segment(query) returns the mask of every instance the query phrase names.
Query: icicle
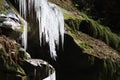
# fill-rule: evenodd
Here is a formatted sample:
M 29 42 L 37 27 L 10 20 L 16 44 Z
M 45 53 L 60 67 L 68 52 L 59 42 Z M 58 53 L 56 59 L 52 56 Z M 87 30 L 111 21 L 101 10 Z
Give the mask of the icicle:
M 64 30 L 64 21 L 62 13 L 61 13 L 59 8 L 54 4 L 48 3 L 47 0 L 36 0 L 34 6 L 35 4 L 35 9 L 36 13 L 39 23 L 39 29 L 40 33 L 39 31 L 40 41 L 40 45 L 42 42 L 42 38 L 46 37 L 45 38 L 45 41 L 49 43 L 50 50 L 51 56 L 51 57 L 55 59 L 56 55 L 57 57 L 56 53 L 56 49 L 55 46 L 56 44 L 59 45 L 59 35 L 61 35 L 61 37 L 63 38 L 62 41 L 63 44 Z
M 23 33 L 21 37 L 22 37 L 22 44 L 26 52 L 27 46 L 27 23 L 18 13 L 17 15 L 21 21 L 24 28 L 23 29 Z
M 19 21 L 18 19 L 19 18 L 23 26 L 25 28 L 23 29 L 23 34 L 22 34 L 22 44 L 24 47 L 25 50 L 27 49 L 27 22 L 17 12 L 14 13 L 17 15 L 17 17 L 14 16 L 14 18 L 15 20 Z M 19 9 L 20 9 L 20 12 L 23 16 L 25 15 L 26 16 L 27 13 L 26 13 L 26 10 L 27 10 L 26 5 L 27 3 L 26 3 L 26 0 L 16 0 L 16 3 L 19 2 Z M 6 16 L 11 17 L 10 13 L 9 15 Z M 21 2 L 24 1 L 24 2 Z M 24 5 L 22 6 L 22 5 Z M 17 18 L 17 17 L 19 17 Z M 23 3 L 24 3 L 24 4 Z M 23 7 L 24 6 L 24 7 Z M 25 9 L 24 8 L 25 8 Z M 13 10 L 14 11 L 14 10 Z
M 19 0 L 19 8 L 21 16 L 26 19 L 26 18 L 27 10 L 26 12 L 27 8 L 27 5 L 26 0 Z
M 27 14 L 27 3 L 26 3 L 26 0 L 18 0 L 16 2 L 18 1 L 19 2 L 19 11 L 20 11 L 20 14 L 22 17 L 19 16 L 20 19 L 21 19 L 23 25 L 24 25 L 24 30 L 23 30 L 23 34 L 22 34 L 22 45 L 23 45 L 25 50 L 27 49 L 27 22 L 23 18 L 25 18 L 26 19 L 26 14 Z M 23 18 L 22 18 L 23 17 Z
M 22 45 L 24 45 L 24 48 L 26 51 L 27 47 L 27 23 L 24 19 L 23 21 L 24 29 L 22 36 Z
M 61 36 L 62 44 L 63 46 L 64 40 L 64 20 L 63 15 L 60 10 L 58 6 L 52 3 L 50 3 L 46 0 L 28 0 L 30 1 L 23 0 L 19 0 L 20 10 L 20 14 L 21 12 L 22 17 L 26 17 L 27 11 L 26 13 L 27 7 L 26 5 L 28 5 L 28 11 L 29 13 L 33 12 L 31 10 L 31 8 L 34 8 L 36 15 L 36 19 L 38 20 L 39 24 L 39 32 L 40 46 L 43 42 L 44 44 L 43 40 L 44 38 L 45 43 L 48 43 L 49 44 L 50 52 L 51 57 L 55 59 L 57 55 L 56 54 L 56 47 L 54 46 L 58 45 L 59 47 L 59 36 Z M 23 41 L 26 43 L 26 40 Z M 25 30 L 27 30 L 26 27 Z M 25 33 L 24 33 L 25 35 L 27 34 Z
M 49 2 L 50 7 L 51 7 L 54 12 L 56 17 L 57 17 L 58 23 L 58 28 L 60 29 L 58 29 L 60 33 L 62 42 L 62 47 L 64 43 L 64 18 L 62 12 L 61 12 L 59 7 L 58 6 L 54 4 Z
M 33 9 L 34 1 L 35 0 L 28 0 L 28 12 L 30 15 Z

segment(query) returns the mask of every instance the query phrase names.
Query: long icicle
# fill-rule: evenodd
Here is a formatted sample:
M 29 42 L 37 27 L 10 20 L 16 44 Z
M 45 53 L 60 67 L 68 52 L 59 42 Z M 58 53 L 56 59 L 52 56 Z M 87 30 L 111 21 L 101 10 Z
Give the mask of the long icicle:
M 23 18 L 22 22 L 23 20 L 24 30 L 22 36 L 22 46 L 23 44 L 25 51 L 27 48 L 27 23 Z
M 22 34 L 22 45 L 23 45 L 25 50 L 27 49 L 27 22 L 24 19 L 26 19 L 26 14 L 27 14 L 27 3 L 26 0 L 18 0 L 16 2 L 18 2 L 19 3 L 19 11 L 20 11 L 20 14 L 22 17 L 18 16 L 21 19 L 23 26 L 25 27 L 23 28 L 24 30 L 23 30 L 23 34 Z M 25 18 L 23 19 L 23 18 Z M 22 17 L 23 17 L 23 18 Z

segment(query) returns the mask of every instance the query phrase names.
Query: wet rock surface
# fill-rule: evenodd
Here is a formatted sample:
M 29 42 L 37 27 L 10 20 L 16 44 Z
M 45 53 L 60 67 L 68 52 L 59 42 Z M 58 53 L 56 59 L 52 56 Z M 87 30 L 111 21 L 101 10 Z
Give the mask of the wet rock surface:
M 20 25 L 18 17 L 14 14 L 12 13 L 10 13 L 6 15 L 2 14 L 0 14 L 0 28 L 3 28 L 15 30 L 20 30 Z
M 4 0 L 2 0 L 1 2 L 0 0 L 1 6 L 0 4 L 1 7 L 0 8 L 3 7 L 4 9 L 3 11 L 1 8 L 0 17 L 0 34 L 2 35 L 6 35 L 6 36 L 16 40 L 17 39 L 21 36 L 22 32 L 22 25 L 21 21 L 16 14 L 14 10 L 13 12 L 13 9 L 11 9 L 8 3 Z
M 55 80 L 55 71 L 53 67 L 45 61 L 40 59 L 29 59 L 25 61 L 24 61 L 22 65 L 22 66 L 26 73 L 27 79 L 28 80 Z

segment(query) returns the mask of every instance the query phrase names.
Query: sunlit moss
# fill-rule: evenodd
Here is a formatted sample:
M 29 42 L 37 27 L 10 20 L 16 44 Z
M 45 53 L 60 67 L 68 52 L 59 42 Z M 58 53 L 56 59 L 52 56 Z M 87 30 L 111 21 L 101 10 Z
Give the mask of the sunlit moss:
M 120 47 L 120 37 L 118 36 L 114 33 L 112 33 L 112 31 L 107 27 L 102 25 L 96 21 L 92 19 L 91 19 L 86 15 L 83 13 L 82 12 L 80 16 L 83 18 L 75 18 L 75 16 L 70 16 L 66 15 L 65 21 L 75 32 L 76 30 L 79 31 L 79 30 L 95 38 L 99 39 L 103 41 L 107 44 L 116 49 L 119 49 Z
M 5 1 L 4 0 L 0 0 L 0 13 L 5 13 L 6 11 L 5 6 L 4 8 Z

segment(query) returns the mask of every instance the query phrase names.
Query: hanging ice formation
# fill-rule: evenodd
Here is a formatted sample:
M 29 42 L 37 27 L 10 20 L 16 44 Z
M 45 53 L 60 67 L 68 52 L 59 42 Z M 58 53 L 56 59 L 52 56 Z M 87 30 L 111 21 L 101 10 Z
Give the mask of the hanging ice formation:
M 27 48 L 27 23 L 23 18 L 22 21 L 24 26 L 24 30 L 22 36 L 22 46 L 23 44 L 25 51 Z
M 64 20 L 63 15 L 58 6 L 54 4 L 49 2 L 46 0 L 17 0 L 18 3 L 19 1 L 19 9 L 22 17 L 26 18 L 26 14 L 32 13 L 31 8 L 34 8 L 36 15 L 36 19 L 38 20 L 39 24 L 39 33 L 40 45 L 42 44 L 43 40 L 47 43 L 49 44 L 50 51 L 51 57 L 55 59 L 57 55 L 56 54 L 56 49 L 55 45 L 59 45 L 59 37 L 60 37 L 62 41 L 62 45 L 63 45 L 64 35 Z M 24 45 L 27 43 L 25 42 L 24 42 L 25 44 Z M 25 39 L 24 41 L 26 41 Z M 27 12 L 28 10 L 28 13 Z
M 22 44 L 25 50 L 27 49 L 27 21 L 25 20 L 24 19 L 26 19 L 26 14 L 28 14 L 26 12 L 27 11 L 27 7 L 26 7 L 26 0 L 15 0 L 16 3 L 19 3 L 19 10 L 20 10 L 20 15 L 18 13 L 16 13 L 18 17 L 20 18 L 20 20 L 22 21 L 22 24 L 25 27 L 23 28 L 23 33 L 21 37 L 22 38 Z M 20 15 L 22 15 L 20 16 Z M 23 18 L 25 18 L 23 19 Z M 21 16 L 22 16 L 22 17 Z

